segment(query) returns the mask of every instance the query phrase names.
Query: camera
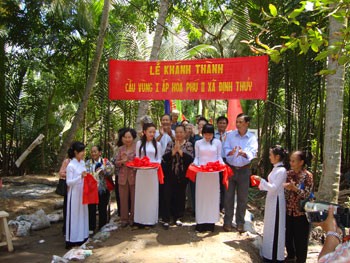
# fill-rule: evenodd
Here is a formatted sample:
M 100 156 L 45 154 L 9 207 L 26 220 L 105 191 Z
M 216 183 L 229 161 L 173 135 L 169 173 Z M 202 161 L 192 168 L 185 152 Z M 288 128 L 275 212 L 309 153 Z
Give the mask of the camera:
M 328 214 L 328 210 L 331 205 L 334 207 L 334 216 L 338 225 L 341 228 L 345 228 L 343 227 L 349 228 L 350 226 L 350 213 L 349 208 L 345 208 L 337 204 L 335 204 L 327 202 L 323 202 L 317 201 L 319 202 L 307 202 L 303 205 L 302 209 L 306 214 L 307 220 L 311 223 L 321 222 L 325 220 L 327 218 Z

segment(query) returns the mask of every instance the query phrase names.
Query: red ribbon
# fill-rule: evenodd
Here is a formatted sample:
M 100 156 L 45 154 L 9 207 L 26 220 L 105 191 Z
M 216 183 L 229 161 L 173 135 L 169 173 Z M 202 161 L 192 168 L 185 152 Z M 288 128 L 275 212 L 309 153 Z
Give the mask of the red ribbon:
M 92 174 L 88 173 L 84 178 L 83 193 L 83 197 L 82 204 L 97 204 L 99 203 L 98 192 L 98 187 L 97 182 L 93 176 Z
M 196 166 L 192 164 L 188 167 L 186 174 L 186 177 L 190 179 L 191 181 L 195 182 L 197 173 L 200 172 L 223 172 L 223 177 L 222 182 L 227 190 L 228 188 L 228 179 L 234 174 L 232 170 L 228 165 L 224 164 L 222 164 L 218 161 L 214 162 L 208 162 L 206 165 Z
M 149 157 L 145 156 L 141 159 L 135 156 L 134 160 L 126 163 L 126 166 L 131 167 L 138 169 L 149 168 L 153 168 L 157 169 L 157 173 L 159 182 L 160 184 L 164 184 L 164 176 L 162 168 L 160 164 L 159 163 L 151 162 L 150 161 Z
M 253 187 L 257 186 L 258 188 L 260 184 L 260 181 L 255 179 L 253 174 L 252 176 L 251 174 L 250 180 L 252 188 Z

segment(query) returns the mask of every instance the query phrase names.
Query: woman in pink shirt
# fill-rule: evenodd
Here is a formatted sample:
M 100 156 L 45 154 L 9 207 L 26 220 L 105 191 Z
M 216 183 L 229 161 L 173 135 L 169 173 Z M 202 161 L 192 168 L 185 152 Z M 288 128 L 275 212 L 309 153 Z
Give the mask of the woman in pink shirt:
M 135 170 L 126 166 L 125 167 L 125 163 L 131 161 L 135 158 L 136 152 L 135 139 L 137 135 L 135 130 L 130 128 L 126 128 L 121 131 L 118 143 L 119 149 L 116 159 L 115 163 L 117 167 L 120 167 L 118 178 L 118 184 L 120 196 L 120 208 L 118 206 L 118 210 L 120 209 L 121 213 L 121 226 L 125 228 L 128 224 L 132 227 L 134 220 L 134 214 L 135 192 Z

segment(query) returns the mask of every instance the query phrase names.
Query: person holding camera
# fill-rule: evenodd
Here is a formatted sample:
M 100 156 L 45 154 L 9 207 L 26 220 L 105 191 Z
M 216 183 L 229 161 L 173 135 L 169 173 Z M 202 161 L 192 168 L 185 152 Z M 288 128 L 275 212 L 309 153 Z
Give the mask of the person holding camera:
M 301 211 L 301 202 L 307 199 L 312 191 L 313 185 L 313 175 L 305 169 L 306 159 L 306 154 L 301 151 L 294 151 L 290 157 L 290 164 L 291 168 L 287 173 L 287 179 L 284 185 L 286 202 L 286 243 L 287 257 L 285 262 L 293 262 L 302 263 L 306 262 L 307 257 L 308 243 L 311 226 L 306 217 L 305 213 Z
M 325 221 L 324 221 L 316 225 L 323 227 L 322 228 L 326 233 L 326 239 L 318 258 L 318 262 L 321 263 L 335 262 L 339 263 L 346 262 L 350 262 L 350 241 L 342 243 L 342 230 L 338 226 L 334 217 L 334 207 L 330 206 L 328 210 L 328 215 Z

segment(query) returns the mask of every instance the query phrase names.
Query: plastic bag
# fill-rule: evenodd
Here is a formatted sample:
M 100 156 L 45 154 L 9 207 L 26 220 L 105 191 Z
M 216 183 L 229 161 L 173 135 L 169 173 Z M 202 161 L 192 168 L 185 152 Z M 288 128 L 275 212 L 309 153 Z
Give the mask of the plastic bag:
M 63 215 L 62 217 L 61 214 L 55 213 L 51 213 L 53 214 L 48 214 L 47 216 L 51 224 L 52 223 L 57 223 L 61 220 L 63 219 Z
M 64 259 L 71 260 L 83 260 L 87 257 L 91 255 L 92 255 L 92 250 L 85 250 L 80 248 L 76 249 L 74 248 L 70 250 L 63 256 Z
M 105 225 L 101 228 L 100 232 L 110 232 L 118 229 L 118 225 L 114 223 L 109 223 Z
M 110 236 L 110 232 L 99 232 L 93 236 L 94 241 L 102 241 L 102 242 L 107 240 Z
M 45 213 L 44 210 L 40 209 L 33 214 L 29 215 L 29 220 L 32 224 L 31 229 L 35 230 L 39 230 L 50 227 L 50 221 L 48 217 Z
M 8 223 L 8 225 L 11 230 L 17 237 L 21 237 L 28 236 L 30 235 L 31 223 L 27 221 L 22 221 L 10 220 Z
M 63 258 L 56 255 L 53 255 L 53 257 L 51 263 L 66 263 L 70 262 L 68 260 Z

